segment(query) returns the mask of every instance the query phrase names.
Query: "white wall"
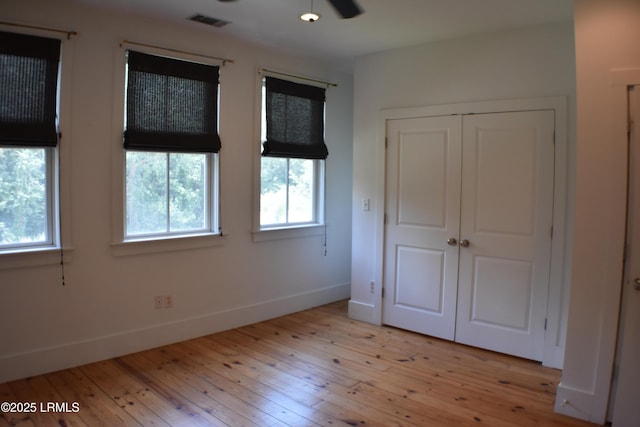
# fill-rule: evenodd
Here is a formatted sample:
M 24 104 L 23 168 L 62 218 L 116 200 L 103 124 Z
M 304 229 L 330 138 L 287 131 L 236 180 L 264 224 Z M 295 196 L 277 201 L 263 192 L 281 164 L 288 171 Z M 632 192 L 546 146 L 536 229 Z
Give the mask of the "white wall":
M 62 92 L 62 210 L 66 248 L 71 246 L 65 267 L 66 287 L 61 285 L 61 269 L 57 263 L 31 267 L 29 257 L 0 256 L 0 382 L 97 360 L 216 331 L 348 297 L 350 288 L 352 146 L 352 76 L 332 70 L 331 66 L 308 58 L 286 55 L 222 38 L 223 31 L 188 22 L 181 26 L 127 15 L 87 9 L 68 0 L 11 0 L 2 2 L 2 21 L 74 30 L 80 34 L 63 43 L 65 57 Z M 221 70 L 220 132 L 223 146 L 221 153 L 221 216 L 225 236 L 213 247 L 117 257 L 112 246 L 112 189 L 115 173 L 112 151 L 121 144 L 121 130 L 114 116 L 114 99 L 120 99 L 115 64 L 123 51 L 118 44 L 123 39 L 235 59 L 236 63 Z M 326 139 L 330 154 L 327 163 L 327 255 L 322 248 L 322 236 L 256 242 L 252 241 L 252 214 L 254 210 L 255 159 L 259 154 L 259 142 L 255 137 L 255 106 L 259 96 L 256 74 L 259 66 L 336 82 L 340 85 L 327 91 Z M 174 308 L 154 310 L 154 295 L 173 295 Z
M 384 149 L 379 146 L 381 109 L 427 106 L 517 98 L 568 97 L 568 196 L 566 202 L 568 217 L 572 217 L 575 138 L 575 69 L 573 23 L 556 24 L 444 41 L 369 55 L 357 59 L 354 74 L 354 160 L 352 278 L 350 316 L 374 323 L 380 322 L 380 283 L 382 275 L 381 239 L 379 229 L 383 220 L 384 188 Z M 556 315 L 557 346 L 563 346 L 569 275 L 569 268 L 559 274 L 562 283 L 559 301 L 553 301 L 559 311 Z M 361 211 L 361 200 L 371 198 L 371 211 Z M 572 225 L 570 221 L 565 229 L 565 238 L 570 240 Z M 370 283 L 373 279 L 376 283 L 376 292 L 370 293 Z M 565 260 L 570 260 L 571 253 L 568 249 L 564 255 Z
M 578 107 L 577 108 L 576 212 L 573 266 L 564 372 L 557 396 L 556 409 L 563 413 L 600 423 L 605 422 L 614 356 L 621 286 L 626 204 L 626 84 L 639 82 L 626 81 L 627 69 L 640 70 L 640 3 L 636 0 L 574 0 Z

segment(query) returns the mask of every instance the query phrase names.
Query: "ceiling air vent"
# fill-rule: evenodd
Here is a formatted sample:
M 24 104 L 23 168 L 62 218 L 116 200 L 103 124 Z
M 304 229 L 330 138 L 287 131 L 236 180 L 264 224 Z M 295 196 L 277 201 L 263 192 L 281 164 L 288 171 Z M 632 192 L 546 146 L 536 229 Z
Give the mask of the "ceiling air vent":
M 187 19 L 220 28 L 230 23 L 231 22 L 200 14 L 196 14 Z

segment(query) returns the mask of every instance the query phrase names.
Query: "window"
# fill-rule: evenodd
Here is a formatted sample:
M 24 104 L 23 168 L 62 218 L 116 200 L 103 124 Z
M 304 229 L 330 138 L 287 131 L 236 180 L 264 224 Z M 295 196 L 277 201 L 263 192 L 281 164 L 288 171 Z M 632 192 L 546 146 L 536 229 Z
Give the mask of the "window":
M 127 72 L 124 146 L 125 150 L 125 239 L 153 238 L 180 235 L 218 232 L 217 207 L 217 186 L 218 154 L 221 145 L 217 128 L 219 67 L 131 51 L 127 51 Z
M 52 248 L 58 245 L 58 227 L 56 178 L 56 163 L 58 139 L 57 113 L 58 109 L 58 81 L 60 57 L 60 40 L 42 37 L 4 32 L 0 32 L 0 252 L 14 252 L 22 250 Z
M 328 154 L 327 148 L 324 142 L 324 123 L 325 89 L 265 76 L 263 83 L 262 153 L 261 166 L 260 225 L 262 229 L 321 224 L 323 222 L 322 209 L 324 162 Z

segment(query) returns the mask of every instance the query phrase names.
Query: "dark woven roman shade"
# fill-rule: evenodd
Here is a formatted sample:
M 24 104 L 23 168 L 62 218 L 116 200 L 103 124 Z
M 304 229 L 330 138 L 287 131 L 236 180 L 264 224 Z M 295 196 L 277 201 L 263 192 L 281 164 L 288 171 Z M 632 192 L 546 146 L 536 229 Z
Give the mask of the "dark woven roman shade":
M 58 139 L 58 134 L 56 121 L 57 99 L 57 86 L 60 51 L 60 40 L 56 39 L 5 32 L 0 32 L 0 145 L 39 147 L 56 147 Z
M 327 159 L 328 151 L 324 141 L 324 120 L 325 88 L 301 84 L 266 76 L 266 140 L 263 144 L 263 156 L 314 159 Z
M 221 145 L 217 130 L 219 67 L 215 66 L 179 60 L 132 51 L 128 51 L 128 72 L 126 110 L 126 128 L 124 136 L 124 149 L 181 152 L 219 152 Z

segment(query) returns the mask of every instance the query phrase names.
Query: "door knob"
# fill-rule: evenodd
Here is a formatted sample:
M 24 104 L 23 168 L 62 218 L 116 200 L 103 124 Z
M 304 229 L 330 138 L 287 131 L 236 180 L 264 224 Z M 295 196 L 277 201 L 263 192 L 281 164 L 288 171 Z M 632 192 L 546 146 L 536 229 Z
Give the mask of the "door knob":
M 461 247 L 465 247 L 466 248 L 470 246 L 470 242 L 466 239 L 464 239 L 460 241 L 460 245 Z
M 447 244 L 451 246 L 456 246 L 457 244 L 457 239 L 453 237 L 452 237 L 447 240 Z
M 634 279 L 632 284 L 635 290 L 640 290 L 640 277 Z

